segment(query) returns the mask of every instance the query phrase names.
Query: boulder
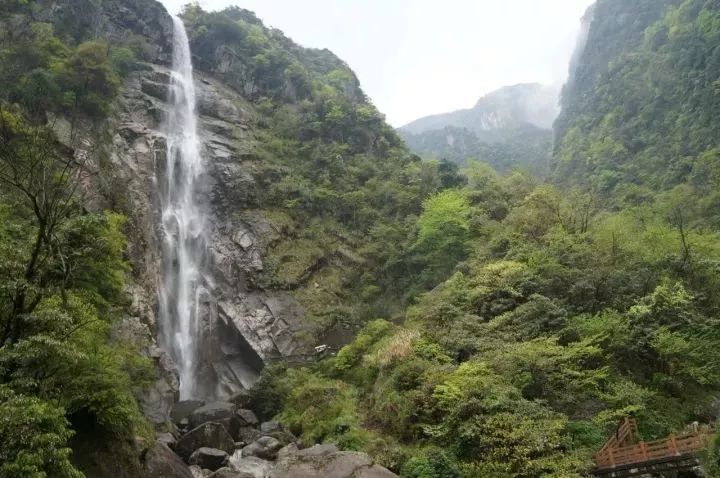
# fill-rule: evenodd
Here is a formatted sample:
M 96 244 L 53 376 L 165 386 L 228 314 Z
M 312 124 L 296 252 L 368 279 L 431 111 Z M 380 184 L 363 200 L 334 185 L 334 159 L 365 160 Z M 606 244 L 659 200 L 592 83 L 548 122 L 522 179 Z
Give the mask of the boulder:
M 216 471 L 225 465 L 229 457 L 226 451 L 218 449 L 205 447 L 201 447 L 192 453 L 189 460 L 190 464 L 199 466 L 205 469 Z
M 216 422 L 224 424 L 229 430 L 230 421 L 232 420 L 235 409 L 235 405 L 228 402 L 212 402 L 204 405 L 193 410 L 188 416 L 190 428 L 194 428 L 206 422 Z
M 297 438 L 291 433 L 284 430 L 280 430 L 282 431 L 277 431 L 269 433 L 262 433 L 261 436 L 269 436 L 274 438 L 281 442 L 282 445 L 284 446 L 297 441 Z
M 193 476 L 193 478 L 203 478 L 206 476 L 203 472 L 202 468 L 196 465 L 191 465 L 189 468 Z
M 340 451 L 336 445 L 332 444 L 319 444 L 311 447 L 300 450 L 295 454 L 303 457 L 320 457 L 329 455 Z
M 272 470 L 273 464 L 270 462 L 254 456 L 242 456 L 242 452 L 238 450 L 230 457 L 228 465 L 234 471 L 240 474 L 241 478 L 264 478 L 268 476 Z
M 231 454 L 235 447 L 233 439 L 222 424 L 213 422 L 205 423 L 183 435 L 178 441 L 175 447 L 176 453 L 185 460 L 189 460 L 191 454 L 196 450 L 203 447 L 219 449 Z
M 239 409 L 234 412 L 240 426 L 256 426 L 259 424 L 259 420 L 253 411 L 248 409 Z
M 232 437 L 247 444 L 248 444 L 253 442 L 262 436 L 260 432 L 254 427 L 247 426 L 245 427 L 240 427 L 236 430 L 234 430 L 236 435 Z
M 373 465 L 372 459 L 366 453 L 352 452 L 342 452 L 332 445 L 317 445 L 307 449 L 284 455 L 277 463 L 269 477 L 274 478 L 360 478 L 397 478 L 395 474 L 377 465 Z
M 269 421 L 267 422 L 263 422 L 260 427 L 260 431 L 264 434 L 267 434 L 279 431 L 283 430 L 282 429 L 279 423 L 275 421 Z
M 156 443 L 153 447 L 146 452 L 143 458 L 143 467 L 148 477 L 159 478 L 194 478 L 194 476 L 186 464 L 166 445 L 162 443 Z
M 298 453 L 299 449 L 296 443 L 292 443 L 285 446 L 281 449 L 278 451 L 277 458 L 278 460 L 282 460 L 293 454 Z
M 331 456 L 331 459 L 323 463 L 321 469 L 323 478 L 346 478 L 354 477 L 356 474 L 373 465 L 372 459 L 366 453 L 352 452 L 340 452 Z M 295 476 L 292 472 L 289 476 Z
M 186 401 L 181 401 L 174 404 L 170 412 L 170 417 L 174 423 L 178 424 L 188 417 L 192 412 L 201 407 L 206 403 L 204 401 L 194 400 L 184 400 Z
M 282 443 L 273 437 L 263 436 L 258 439 L 249 445 L 248 445 L 242 449 L 242 457 L 255 456 L 267 460 L 272 460 L 276 459 L 278 451 L 283 447 Z

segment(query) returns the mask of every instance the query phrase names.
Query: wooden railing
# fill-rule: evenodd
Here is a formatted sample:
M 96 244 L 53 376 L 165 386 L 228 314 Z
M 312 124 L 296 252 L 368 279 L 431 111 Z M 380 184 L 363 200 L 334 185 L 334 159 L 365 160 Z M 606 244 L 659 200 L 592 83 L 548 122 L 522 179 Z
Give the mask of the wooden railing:
M 609 449 L 614 448 L 621 448 L 629 445 L 633 445 L 637 443 L 638 429 L 635 419 L 625 417 L 613 436 L 609 439 L 606 442 L 598 453 L 598 455 Z
M 672 435 L 664 439 L 621 446 L 612 446 L 611 439 L 595 456 L 595 462 L 598 469 L 610 468 L 618 466 L 659 460 L 671 457 L 692 454 L 708 447 L 712 429 L 703 430 L 678 436 Z

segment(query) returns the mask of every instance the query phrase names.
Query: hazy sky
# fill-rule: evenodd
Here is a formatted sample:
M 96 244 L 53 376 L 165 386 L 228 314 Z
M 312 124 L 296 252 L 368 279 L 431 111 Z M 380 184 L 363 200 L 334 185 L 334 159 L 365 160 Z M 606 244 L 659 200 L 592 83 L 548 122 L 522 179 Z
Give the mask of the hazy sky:
M 525 82 L 551 83 L 564 81 L 580 18 L 593 0 L 252 0 L 199 0 L 200 5 L 207 10 L 217 10 L 233 4 L 254 11 L 267 25 L 281 29 L 288 36 L 303 46 L 330 49 L 349 64 L 358 76 L 365 91 L 394 127 L 426 115 L 471 107 L 480 96 L 502 86 Z M 175 14 L 187 0 L 161 0 Z

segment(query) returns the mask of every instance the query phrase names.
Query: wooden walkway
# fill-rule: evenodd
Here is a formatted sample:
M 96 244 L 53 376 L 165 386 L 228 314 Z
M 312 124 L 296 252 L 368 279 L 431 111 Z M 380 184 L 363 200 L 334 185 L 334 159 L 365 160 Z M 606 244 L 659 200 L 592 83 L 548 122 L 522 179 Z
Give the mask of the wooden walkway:
M 697 465 L 697 453 L 707 447 L 713 431 L 709 426 L 679 435 L 671 435 L 664 439 L 647 442 L 638 441 L 638 431 L 635 419 L 625 418 L 615 434 L 609 439 L 595 456 L 596 467 L 594 474 L 600 477 L 615 477 L 638 476 L 644 473 L 652 473 L 660 467 L 675 470 L 687 469 Z

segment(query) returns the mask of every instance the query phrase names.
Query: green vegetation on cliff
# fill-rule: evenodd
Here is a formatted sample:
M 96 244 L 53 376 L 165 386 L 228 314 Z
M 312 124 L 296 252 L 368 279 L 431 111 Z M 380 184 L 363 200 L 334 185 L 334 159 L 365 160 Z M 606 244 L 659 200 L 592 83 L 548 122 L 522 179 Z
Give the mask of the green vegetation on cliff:
M 620 201 L 638 202 L 652 196 L 652 192 L 689 182 L 712 189 L 720 129 L 720 98 L 717 80 L 720 70 L 720 56 L 717 46 L 720 41 L 720 5 L 705 0 L 620 2 L 605 0 L 597 2 L 592 15 L 586 50 L 577 65 L 576 72 L 563 94 L 563 110 L 555 155 L 556 172 L 560 181 L 585 183 L 603 195 L 612 195 Z
M 266 273 L 266 286 L 291 290 L 306 309 L 306 318 L 324 329 L 341 324 L 357 325 L 379 311 L 400 310 L 405 296 L 437 283 L 415 278 L 424 270 L 425 254 L 412 252 L 415 223 L 424 198 L 464 182 L 455 165 L 424 162 L 409 152 L 391 127 L 363 93 L 352 70 L 329 51 L 300 48 L 278 31 L 268 29 L 250 12 L 235 7 L 219 12 L 206 12 L 196 5 L 189 5 L 183 13 L 198 68 L 217 76 L 251 100 L 259 116 L 255 153 L 260 187 L 245 207 L 259 208 L 281 234 L 267 240 L 271 268 Z

